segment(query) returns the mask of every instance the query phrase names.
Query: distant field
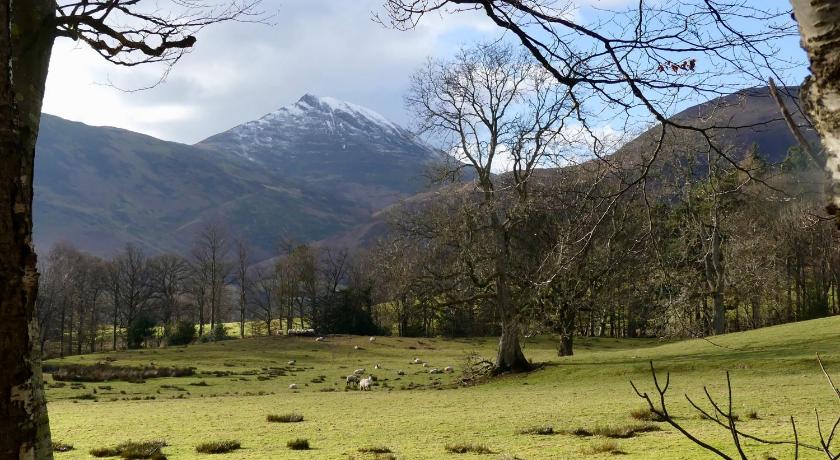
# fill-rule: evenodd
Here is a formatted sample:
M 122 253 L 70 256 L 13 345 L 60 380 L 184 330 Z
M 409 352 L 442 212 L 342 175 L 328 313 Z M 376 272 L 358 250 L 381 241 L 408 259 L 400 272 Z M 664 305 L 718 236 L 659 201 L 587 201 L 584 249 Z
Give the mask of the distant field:
M 375 454 L 359 453 L 358 448 L 386 445 L 399 459 L 480 458 L 562 459 L 569 458 L 613 458 L 611 454 L 589 453 L 606 439 L 565 435 L 522 435 L 516 431 L 539 425 L 551 425 L 556 431 L 635 423 L 629 412 L 643 406 L 627 382 L 630 378 L 646 390 L 652 387 L 647 363 L 652 358 L 659 369 L 671 371 L 670 409 L 690 431 L 734 454 L 725 431 L 700 418 L 687 406 L 683 392 L 701 399 L 703 384 L 724 400 L 725 370 L 732 371 L 736 413 L 743 414 L 740 428 L 750 433 L 773 438 L 790 438 L 789 415 L 796 416 L 802 441 L 816 443 L 815 406 L 828 420 L 840 413 L 840 405 L 825 383 L 814 359 L 817 351 L 840 381 L 840 316 L 712 338 L 713 343 L 703 340 L 663 343 L 651 340 L 578 339 L 574 358 L 557 358 L 553 342 L 544 337 L 525 340 L 526 356 L 546 366 L 530 374 L 502 377 L 490 383 L 468 388 L 448 388 L 461 371 L 464 356 L 473 351 L 490 358 L 496 339 L 446 340 L 378 337 L 373 344 L 364 337 L 331 337 L 320 343 L 311 338 L 254 338 L 172 348 L 106 353 L 50 360 L 47 364 L 92 363 L 108 359 L 115 365 L 196 366 L 199 375 L 180 378 L 158 378 L 139 383 L 117 382 L 85 383 L 83 388 L 59 387 L 48 377 L 47 393 L 54 440 L 74 445 L 75 450 L 56 454 L 57 460 L 89 458 L 88 450 L 128 441 L 165 440 L 169 446 L 163 450 L 170 459 L 192 458 L 267 459 L 280 458 L 373 459 Z M 662 430 L 615 441 L 625 458 L 704 459 L 711 456 L 662 423 Z M 372 392 L 344 391 L 346 375 L 361 367 L 379 378 Z M 243 448 L 226 455 L 197 454 L 194 447 L 203 442 L 229 439 L 239 441 Z M 792 449 L 745 442 L 749 458 L 792 458 Z M 443 446 L 462 442 L 485 445 L 493 454 L 450 454 Z M 266 415 L 296 412 L 305 416 L 302 423 L 268 423 Z M 437 368 L 455 366 L 455 374 L 430 375 L 427 368 L 409 363 L 415 356 Z M 285 444 L 293 438 L 308 438 L 312 451 L 289 450 Z M 826 458 L 814 452 L 803 451 L 799 458 Z M 745 417 L 751 410 L 758 413 L 756 421 Z M 296 382 L 298 391 L 287 388 Z

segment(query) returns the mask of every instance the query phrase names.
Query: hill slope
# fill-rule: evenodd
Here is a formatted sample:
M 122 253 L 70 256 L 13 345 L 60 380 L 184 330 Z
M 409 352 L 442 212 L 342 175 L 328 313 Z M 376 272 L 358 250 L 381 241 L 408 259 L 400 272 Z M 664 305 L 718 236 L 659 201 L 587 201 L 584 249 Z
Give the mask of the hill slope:
M 426 188 L 423 171 L 440 158 L 439 153 L 413 138 L 410 133 L 366 109 L 329 98 L 307 95 L 295 104 L 211 138 L 195 146 L 174 143 L 120 129 L 89 126 L 44 114 L 36 158 L 35 197 L 35 241 L 41 251 L 64 239 L 82 248 L 105 256 L 131 241 L 152 252 L 187 251 L 194 233 L 209 222 L 221 223 L 237 236 L 245 237 L 254 246 L 253 255 L 258 260 L 273 255 L 281 238 L 301 242 L 321 239 L 368 221 L 373 212 Z

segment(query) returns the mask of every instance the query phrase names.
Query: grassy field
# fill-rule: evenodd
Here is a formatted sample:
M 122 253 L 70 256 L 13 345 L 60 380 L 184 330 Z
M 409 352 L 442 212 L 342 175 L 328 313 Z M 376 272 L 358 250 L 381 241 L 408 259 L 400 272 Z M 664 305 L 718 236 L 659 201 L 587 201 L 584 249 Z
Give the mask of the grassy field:
M 731 371 L 736 411 L 741 417 L 740 427 L 751 434 L 784 439 L 791 438 L 789 416 L 795 415 L 802 441 L 817 443 L 814 407 L 820 408 L 829 425 L 840 410 L 815 361 L 817 351 L 840 381 L 840 316 L 700 340 L 663 343 L 651 340 L 578 339 L 574 357 L 557 358 L 553 342 L 545 337 L 525 340 L 525 355 L 544 366 L 528 375 L 503 376 L 489 383 L 467 388 L 450 387 L 462 368 L 465 354 L 474 352 L 491 357 L 496 339 L 445 340 L 441 339 L 378 338 L 373 344 L 364 337 L 331 337 L 320 343 L 311 338 L 254 338 L 172 348 L 98 354 L 51 360 L 47 364 L 93 363 L 107 359 L 117 365 L 196 366 L 197 376 L 150 379 L 143 383 L 111 382 L 63 386 L 46 377 L 53 439 L 75 446 L 73 451 L 55 454 L 58 460 L 89 458 L 88 450 L 127 441 L 166 440 L 165 454 L 171 459 L 192 458 L 270 459 L 277 458 L 374 459 L 376 454 L 358 452 L 361 447 L 386 446 L 400 459 L 483 458 L 559 459 L 564 458 L 610 458 L 613 454 L 592 452 L 608 441 L 601 436 L 581 437 L 565 434 L 543 435 L 516 434 L 520 429 L 549 424 L 557 431 L 638 423 L 629 413 L 644 406 L 627 382 L 631 379 L 646 391 L 653 388 L 647 362 L 653 359 L 658 369 L 671 372 L 670 409 L 690 431 L 733 454 L 727 432 L 690 410 L 683 393 L 701 399 L 704 386 L 725 401 L 725 370 Z M 612 441 L 628 458 L 699 459 L 711 456 L 664 424 L 658 424 L 663 430 Z M 371 392 L 345 391 L 345 376 L 361 366 L 379 378 Z M 791 448 L 745 443 L 750 458 L 793 458 Z M 224 455 L 197 454 L 196 445 L 217 440 L 238 440 L 243 448 Z M 449 454 L 444 448 L 445 444 L 472 443 L 487 446 L 492 454 Z M 427 368 L 409 363 L 415 356 L 435 367 L 455 366 L 454 374 L 429 375 Z M 266 416 L 296 412 L 305 417 L 301 423 L 269 423 Z M 285 443 L 294 438 L 308 438 L 312 450 L 289 450 Z M 800 458 L 824 458 L 824 454 L 805 450 Z M 753 410 L 759 418 L 746 417 Z

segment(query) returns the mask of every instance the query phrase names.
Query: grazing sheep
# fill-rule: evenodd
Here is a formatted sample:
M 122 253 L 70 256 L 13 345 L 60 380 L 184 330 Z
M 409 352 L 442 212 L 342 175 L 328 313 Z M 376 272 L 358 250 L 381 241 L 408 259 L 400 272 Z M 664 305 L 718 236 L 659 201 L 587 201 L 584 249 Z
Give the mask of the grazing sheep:
M 359 382 L 359 377 L 355 374 L 351 374 L 346 377 L 346 383 L 347 385 L 358 384 Z
M 287 364 L 288 366 L 292 366 L 296 364 L 296 360 L 289 360 Z
M 299 388 L 298 387 L 297 384 L 293 383 L 289 385 L 289 389 L 291 390 L 295 390 Z
M 428 368 L 428 363 L 423 362 L 422 365 L 422 367 L 426 368 L 427 366 Z
M 362 391 L 370 391 L 373 381 L 372 377 L 366 377 L 368 378 L 361 379 L 359 383 L 359 390 Z
M 398 375 L 402 376 L 406 374 L 405 371 L 401 370 L 400 369 L 397 373 L 397 375 Z
M 450 373 L 454 372 L 454 370 L 452 366 L 447 366 L 444 368 L 444 372 L 446 373 Z
M 419 358 L 415 357 L 412 362 L 414 364 L 421 364 L 422 362 Z
M 377 363 L 378 364 L 375 364 L 374 368 L 378 370 L 378 369 L 382 369 L 382 366 L 381 365 Z
M 357 345 L 355 346 L 354 347 L 355 350 L 359 350 L 362 348 Z
M 371 336 L 369 339 L 369 342 L 375 342 L 376 338 L 376 337 Z
M 361 375 L 365 373 L 366 369 L 364 368 L 358 368 L 360 369 L 356 369 L 354 372 L 355 375 Z
M 318 342 L 324 341 L 326 339 L 322 336 L 320 336 L 316 338 L 315 341 Z

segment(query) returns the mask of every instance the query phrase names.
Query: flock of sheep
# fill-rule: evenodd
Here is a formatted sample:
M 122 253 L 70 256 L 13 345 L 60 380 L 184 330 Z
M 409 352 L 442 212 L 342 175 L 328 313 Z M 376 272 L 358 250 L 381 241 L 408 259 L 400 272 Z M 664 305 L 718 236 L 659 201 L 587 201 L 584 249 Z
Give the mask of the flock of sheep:
M 346 385 L 350 387 L 357 387 L 361 391 L 368 391 L 372 390 L 373 383 L 376 379 L 372 374 L 366 377 L 362 377 L 366 372 L 366 368 L 360 368 L 355 370 L 352 374 L 346 376 Z M 442 370 L 435 368 L 429 369 L 428 373 L 433 374 L 450 373 L 454 372 L 453 366 L 447 366 Z M 419 364 L 426 368 L 430 366 L 427 363 L 416 357 L 409 364 Z M 297 383 L 293 383 L 289 385 L 289 390 L 294 390 L 298 389 Z M 315 342 L 321 342 L 325 340 L 324 336 L 315 337 Z M 290 360 L 287 364 L 292 367 L 296 364 L 296 360 Z M 398 370 L 397 375 L 402 376 L 407 374 L 402 370 Z M 368 341 L 372 343 L 376 341 L 376 337 L 371 336 Z M 374 369 L 382 369 L 381 364 L 374 364 Z M 353 349 L 358 350 L 362 349 L 357 345 Z

